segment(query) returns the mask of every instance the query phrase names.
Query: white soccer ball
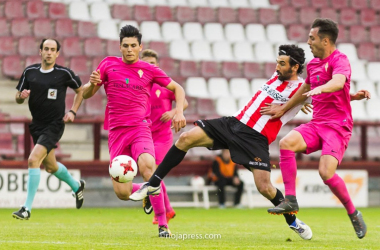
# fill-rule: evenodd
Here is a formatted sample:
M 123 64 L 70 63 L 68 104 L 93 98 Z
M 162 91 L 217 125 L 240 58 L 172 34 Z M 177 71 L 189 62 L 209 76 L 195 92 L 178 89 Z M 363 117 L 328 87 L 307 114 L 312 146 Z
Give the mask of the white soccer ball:
M 125 155 L 120 155 L 114 158 L 109 166 L 109 171 L 110 175 L 116 182 L 123 183 L 129 182 L 133 180 L 137 173 L 137 165 L 133 158 L 129 156 Z

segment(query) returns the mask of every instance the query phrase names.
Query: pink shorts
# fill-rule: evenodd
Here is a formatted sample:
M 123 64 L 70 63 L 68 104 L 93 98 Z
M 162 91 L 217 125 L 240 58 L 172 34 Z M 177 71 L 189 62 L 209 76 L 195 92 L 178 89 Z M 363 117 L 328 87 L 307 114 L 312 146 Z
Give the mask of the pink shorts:
M 347 148 L 352 132 L 347 129 L 336 124 L 316 124 L 312 122 L 308 122 L 310 123 L 303 124 L 293 130 L 297 131 L 301 134 L 307 145 L 307 150 L 303 153 L 308 154 L 322 149 L 322 155 L 330 155 L 336 158 L 340 164 L 344 155 L 344 153 Z
M 173 144 L 173 136 L 171 131 L 170 130 L 170 134 L 165 134 L 154 132 L 152 134 L 154 144 L 155 152 L 156 165 L 158 165 L 160 164 L 167 153 L 172 146 Z
M 154 157 L 155 157 L 154 147 L 150 127 L 148 126 L 134 126 L 132 127 L 120 127 L 109 131 L 109 141 L 108 139 L 110 158 L 111 162 L 114 158 L 119 155 L 128 155 L 132 157 L 138 163 L 138 157 L 143 153 L 148 153 Z

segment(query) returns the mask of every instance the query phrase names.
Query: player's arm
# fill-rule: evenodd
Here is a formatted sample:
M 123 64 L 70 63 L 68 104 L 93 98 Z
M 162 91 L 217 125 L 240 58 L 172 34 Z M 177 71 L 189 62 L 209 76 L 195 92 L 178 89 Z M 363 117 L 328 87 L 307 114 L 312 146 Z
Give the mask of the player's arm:
M 18 91 L 17 92 L 15 97 L 16 103 L 20 104 L 24 103 L 24 100 L 29 97 L 30 93 L 30 90 L 25 89 L 21 91 L 22 92 Z
M 350 93 L 350 101 L 366 99 L 369 100 L 371 97 L 371 95 L 369 91 L 365 90 L 359 90 L 357 93 L 353 94 Z
M 63 122 L 73 122 L 76 116 L 76 114 L 83 100 L 83 88 L 82 86 L 74 90 L 76 93 L 75 97 L 74 95 L 74 100 L 71 108 L 69 112 L 66 113 L 63 120 L 65 121 Z
M 344 85 L 346 81 L 346 76 L 345 76 L 342 74 L 336 74 L 334 75 L 333 75 L 332 79 L 325 84 L 317 87 L 310 91 L 304 94 L 305 96 L 310 97 L 308 96 L 318 95 L 322 93 L 330 93 L 338 91 L 342 89 L 343 89 Z
M 99 85 L 102 81 L 101 79 L 100 70 L 96 70 L 98 71 L 93 71 L 90 77 L 90 79 L 88 83 L 83 86 L 83 98 L 86 99 L 90 98 L 91 97 L 98 91 L 101 86 Z
M 160 121 L 164 122 L 168 122 L 169 120 L 173 119 L 174 115 L 175 117 L 176 112 L 176 108 L 173 108 L 173 109 L 162 114 L 162 117 L 161 115 Z M 185 98 L 183 106 L 183 110 L 186 110 L 188 106 L 188 103 L 186 99 Z
M 185 99 L 185 92 L 183 88 L 176 82 L 172 81 L 165 87 L 170 90 L 174 93 L 176 101 L 176 105 L 175 110 L 176 108 L 176 113 L 172 121 L 172 127 L 174 127 L 176 132 L 180 131 L 180 129 L 186 126 L 186 120 L 183 114 Z

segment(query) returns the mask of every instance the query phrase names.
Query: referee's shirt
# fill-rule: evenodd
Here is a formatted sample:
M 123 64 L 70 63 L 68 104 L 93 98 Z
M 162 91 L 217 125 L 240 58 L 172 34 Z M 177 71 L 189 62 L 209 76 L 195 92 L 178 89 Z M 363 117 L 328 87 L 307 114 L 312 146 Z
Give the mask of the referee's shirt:
M 47 123 L 63 119 L 65 112 L 65 100 L 67 87 L 74 89 L 80 88 L 81 84 L 80 78 L 71 70 L 65 67 L 55 65 L 52 69 L 44 71 L 41 67 L 41 64 L 35 64 L 27 67 L 23 73 L 16 88 L 21 92 L 25 89 L 30 90 L 29 103 L 29 108 L 34 121 L 40 123 Z

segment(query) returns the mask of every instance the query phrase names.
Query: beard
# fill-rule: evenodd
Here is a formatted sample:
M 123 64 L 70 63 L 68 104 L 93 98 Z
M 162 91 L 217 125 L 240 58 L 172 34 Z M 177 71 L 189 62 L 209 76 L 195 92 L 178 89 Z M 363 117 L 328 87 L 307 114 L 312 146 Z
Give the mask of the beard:
M 292 72 L 290 68 L 289 70 L 284 72 L 284 74 L 282 74 L 278 71 L 277 70 L 278 78 L 281 81 L 285 81 L 290 79 L 292 74 Z

